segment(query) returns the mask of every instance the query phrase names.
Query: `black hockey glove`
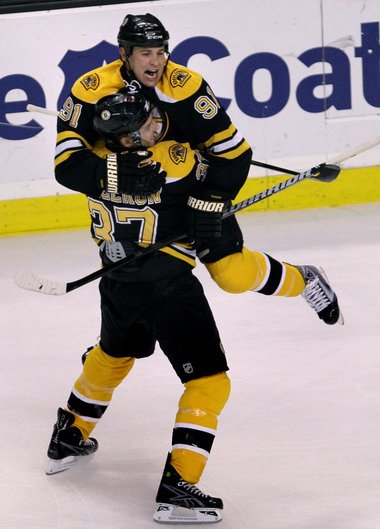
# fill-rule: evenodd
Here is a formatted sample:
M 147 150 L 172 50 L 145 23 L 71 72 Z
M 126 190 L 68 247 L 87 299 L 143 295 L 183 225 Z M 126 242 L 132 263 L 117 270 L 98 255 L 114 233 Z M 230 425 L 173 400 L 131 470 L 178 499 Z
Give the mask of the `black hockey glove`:
M 222 229 L 222 218 L 225 207 L 229 202 L 220 193 L 209 190 L 203 190 L 194 196 L 189 196 L 187 204 L 188 205 L 187 214 L 187 232 L 190 240 L 197 249 L 212 240 L 221 237 Z
M 167 173 L 161 168 L 161 163 L 151 160 L 152 153 L 148 151 L 134 151 L 132 152 L 108 154 L 106 160 L 100 160 L 98 165 L 97 176 L 100 187 L 109 192 L 122 193 L 130 195 L 147 196 L 157 192 L 164 184 Z

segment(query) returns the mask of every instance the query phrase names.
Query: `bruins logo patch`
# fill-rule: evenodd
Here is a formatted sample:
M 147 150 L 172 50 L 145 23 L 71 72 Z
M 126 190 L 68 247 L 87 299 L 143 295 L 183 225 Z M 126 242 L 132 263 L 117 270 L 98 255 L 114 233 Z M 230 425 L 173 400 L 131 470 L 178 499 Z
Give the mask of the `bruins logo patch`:
M 179 68 L 176 68 L 172 73 L 170 79 L 171 84 L 174 88 L 178 86 L 183 87 L 190 77 L 191 77 L 189 73 Z
M 185 162 L 187 153 L 187 148 L 180 144 L 174 144 L 176 145 L 172 145 L 169 149 L 169 155 L 172 161 L 177 165 L 182 162 L 182 163 Z
M 98 87 L 100 83 L 99 76 L 95 73 L 93 73 L 83 78 L 81 81 L 82 84 L 86 90 L 96 90 Z

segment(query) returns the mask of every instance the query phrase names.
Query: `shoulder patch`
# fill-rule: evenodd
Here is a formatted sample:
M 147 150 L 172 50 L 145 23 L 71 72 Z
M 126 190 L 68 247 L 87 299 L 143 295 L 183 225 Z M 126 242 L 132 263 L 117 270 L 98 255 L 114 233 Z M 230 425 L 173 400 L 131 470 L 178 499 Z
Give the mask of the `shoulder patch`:
M 191 76 L 189 72 L 184 70 L 180 68 L 175 68 L 177 69 L 174 69 L 170 76 L 170 84 L 174 87 L 179 87 L 177 86 L 183 87 L 188 80 L 189 80 Z
M 187 154 L 187 148 L 181 144 L 177 143 L 169 147 L 169 155 L 172 161 L 177 165 L 182 162 L 183 163 L 185 162 Z
M 99 87 L 100 81 L 98 74 L 94 72 L 82 78 L 80 81 L 86 90 L 95 90 Z

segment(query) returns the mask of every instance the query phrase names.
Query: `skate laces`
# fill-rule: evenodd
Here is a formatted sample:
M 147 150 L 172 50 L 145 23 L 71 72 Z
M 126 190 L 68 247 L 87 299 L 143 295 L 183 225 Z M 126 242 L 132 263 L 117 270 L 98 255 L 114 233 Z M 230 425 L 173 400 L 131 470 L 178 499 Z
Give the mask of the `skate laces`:
M 203 493 L 200 489 L 193 484 L 192 484 L 188 482 L 183 480 L 178 482 L 178 486 L 182 487 L 187 491 L 192 494 L 198 496 L 205 498 L 207 497 L 207 495 Z
M 81 444 L 85 447 L 90 447 L 95 446 L 96 443 L 95 442 L 92 438 L 88 438 L 87 440 L 83 440 L 80 442 L 80 446 Z
M 302 295 L 309 305 L 318 313 L 324 309 L 331 304 L 331 301 L 327 295 L 325 289 L 322 288 L 319 278 L 317 277 L 306 285 L 305 289 Z

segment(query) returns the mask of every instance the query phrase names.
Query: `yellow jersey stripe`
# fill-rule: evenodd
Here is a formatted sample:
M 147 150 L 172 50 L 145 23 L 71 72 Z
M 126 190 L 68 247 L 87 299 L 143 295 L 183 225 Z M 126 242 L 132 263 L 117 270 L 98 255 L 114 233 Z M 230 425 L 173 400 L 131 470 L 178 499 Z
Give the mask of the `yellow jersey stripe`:
M 208 148 L 212 147 L 215 144 L 231 139 L 237 131 L 236 127 L 232 124 L 228 127 L 229 128 L 215 134 L 205 143 L 205 147 Z
M 69 158 L 71 154 L 81 149 L 86 148 L 92 151 L 92 147 L 84 137 L 72 131 L 65 131 L 57 134 L 57 142 L 55 152 L 55 167 L 61 163 Z
M 170 255 L 176 258 L 180 259 L 184 261 L 193 267 L 195 267 L 196 263 L 195 258 L 185 255 L 179 251 L 178 251 L 173 248 L 167 246 L 165 247 L 160 249 L 159 251 L 161 251 Z
M 236 158 L 245 152 L 250 148 L 249 144 L 244 140 L 244 142 L 242 143 L 236 148 L 232 150 L 217 154 L 220 157 L 228 159 L 234 159 Z

